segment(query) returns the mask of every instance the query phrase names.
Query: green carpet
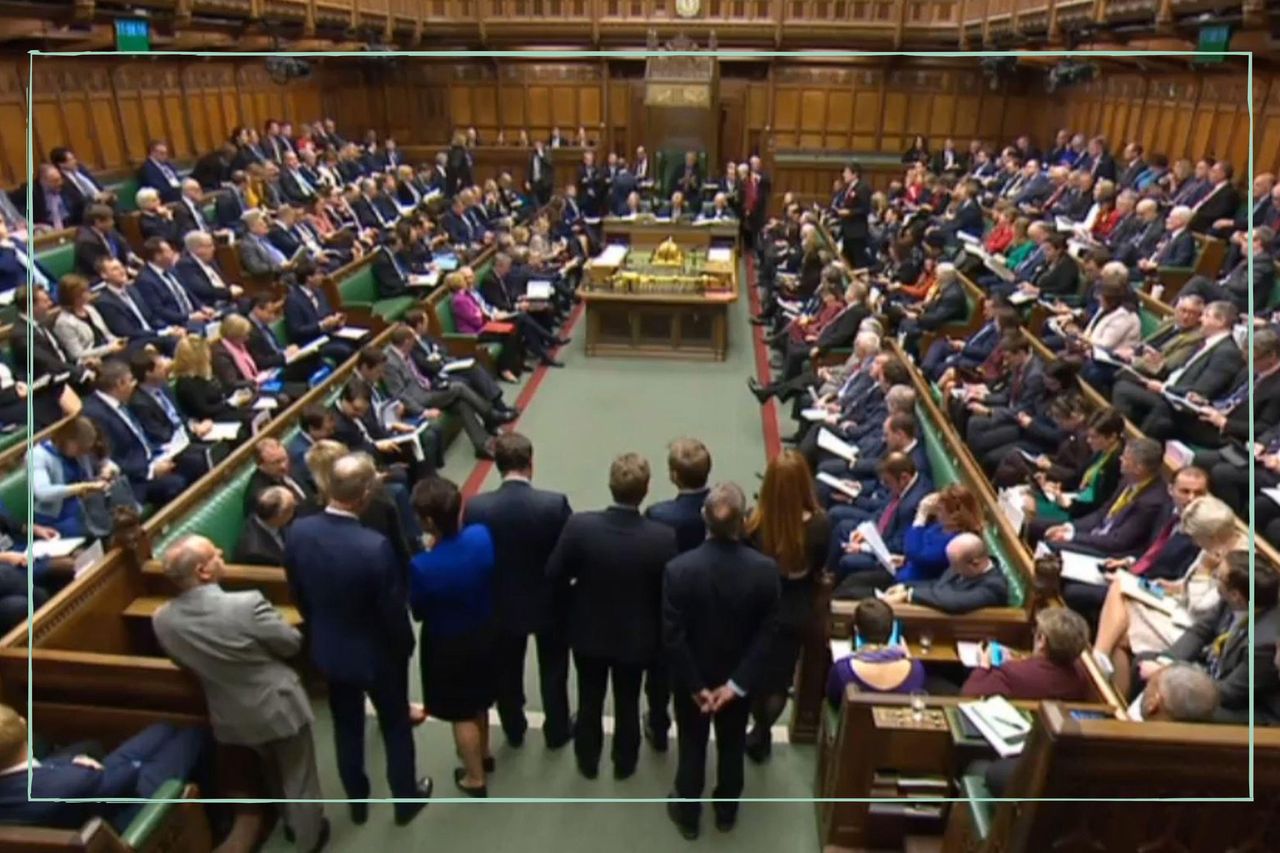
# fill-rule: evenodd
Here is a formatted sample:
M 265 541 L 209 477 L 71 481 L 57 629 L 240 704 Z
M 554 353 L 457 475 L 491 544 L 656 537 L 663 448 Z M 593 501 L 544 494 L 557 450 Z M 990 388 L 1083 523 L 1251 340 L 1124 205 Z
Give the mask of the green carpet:
M 650 501 L 664 499 L 675 493 L 666 476 L 666 445 L 682 434 L 701 438 L 713 456 L 712 481 L 734 480 L 752 495 L 765 460 L 759 407 L 743 385 L 754 369 L 745 296 L 732 309 L 729 359 L 718 363 L 584 357 L 581 324 L 573 330 L 574 341 L 560 353 L 566 368 L 547 371 L 516 427 L 534 442 L 536 484 L 567 493 L 575 510 L 598 509 L 608 504 L 607 475 L 612 457 L 633 450 L 647 456 L 653 473 Z M 408 829 L 394 827 L 390 806 L 375 807 L 366 827 L 353 827 L 342 804 L 326 806 L 334 830 L 330 850 L 392 850 L 411 845 L 436 850 L 518 850 L 539 853 L 678 850 L 687 846 L 667 820 L 663 803 L 505 803 L 474 801 L 432 804 Z M 624 782 L 613 781 L 606 756 L 598 781 L 586 781 L 577 772 L 570 747 L 552 753 L 545 748 L 539 732 L 531 730 L 522 749 L 510 749 L 495 724 L 492 733 L 497 770 L 489 779 L 491 797 L 534 798 L 661 798 L 670 790 L 675 770 L 675 741 L 665 755 L 644 746 L 636 775 Z M 705 813 L 701 844 L 710 849 L 775 851 L 816 849 L 815 807 L 807 803 L 746 803 L 735 831 L 719 834 Z M 759 768 L 748 763 L 745 797 L 798 798 L 813 796 L 814 749 L 777 744 L 771 762 Z M 435 777 L 437 798 L 455 796 L 451 773 L 456 763 L 449 726 L 431 720 L 415 732 L 419 773 Z M 322 786 L 327 797 L 340 797 L 328 709 L 318 704 L 316 731 Z M 374 719 L 367 720 L 367 768 L 376 796 L 387 796 L 382 746 Z M 451 445 L 443 473 L 462 486 L 476 467 L 470 445 L 462 437 Z M 525 672 L 531 725 L 541 720 L 532 648 Z M 266 849 L 291 850 L 278 831 Z M 411 669 L 411 693 L 420 696 L 416 660 Z M 481 489 L 491 489 L 499 480 L 491 470 Z M 714 781 L 714 758 L 708 760 L 708 792 Z M 508 401 L 514 401 L 519 389 L 506 385 Z

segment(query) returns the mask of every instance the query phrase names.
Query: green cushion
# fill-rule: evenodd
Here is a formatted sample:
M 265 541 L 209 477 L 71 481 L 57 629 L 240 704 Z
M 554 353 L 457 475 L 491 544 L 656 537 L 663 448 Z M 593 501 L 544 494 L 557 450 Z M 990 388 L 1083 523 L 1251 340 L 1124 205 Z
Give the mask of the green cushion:
M 979 775 L 965 775 L 960 778 L 961 792 L 970 811 L 974 831 L 980 839 L 986 839 L 990 832 L 994 818 L 995 804 L 990 801 L 994 795 L 987 786 L 983 777 Z
M 136 175 L 132 175 L 109 187 L 118 196 L 118 210 L 122 213 L 137 211 L 136 194 L 140 186 Z
M 457 332 L 456 322 L 452 309 L 452 299 L 447 295 L 434 302 L 434 311 L 443 334 L 453 334 Z
M 339 283 L 338 288 L 344 305 L 372 305 L 377 299 L 377 295 L 375 281 L 371 266 L 366 264 L 353 274 L 345 278 Z
M 24 428 L 19 428 L 7 433 L 0 433 L 0 452 L 14 446 L 24 441 L 26 437 L 26 432 Z
M 74 271 L 75 261 L 74 243 L 70 240 L 60 245 L 37 253 L 38 260 L 53 278 L 58 279 L 65 275 Z
M 282 345 L 288 345 L 286 323 L 283 318 L 269 326 L 278 343 Z
M 24 522 L 27 516 L 28 486 L 26 467 L 23 465 L 4 475 L 0 480 L 0 502 L 11 518 Z M 24 430 L 18 430 L 16 434 L 20 440 L 25 440 L 25 434 Z
M 374 301 L 371 311 L 389 322 L 398 320 L 410 308 L 418 301 L 416 297 L 407 295 Z
M 957 463 L 939 432 L 922 407 L 917 408 L 918 421 L 923 427 L 926 452 L 929 458 L 934 486 L 939 489 L 961 480 Z M 988 525 L 984 532 L 984 538 L 993 558 L 997 560 L 1007 579 L 1009 605 L 1019 607 L 1023 605 L 1026 590 L 1023 577 L 1014 568 L 1014 562 L 1010 557 L 994 527 Z
M 186 783 L 178 779 L 169 779 L 156 788 L 151 796 L 151 801 L 145 804 L 125 829 L 121 838 L 130 850 L 141 850 L 148 846 L 149 839 L 158 829 L 162 828 L 165 820 L 171 809 L 177 806 L 177 802 L 162 802 L 166 800 L 177 801 L 182 799 Z
M 1141 333 L 1141 336 L 1145 339 L 1152 335 L 1163 321 L 1162 318 L 1146 307 L 1142 307 L 1139 312 Z
M 183 536 L 197 533 L 208 538 L 227 555 L 228 561 L 234 552 L 244 521 L 244 495 L 254 467 L 251 463 L 237 474 L 228 485 L 214 491 L 196 509 L 167 531 L 155 551 L 158 555 Z

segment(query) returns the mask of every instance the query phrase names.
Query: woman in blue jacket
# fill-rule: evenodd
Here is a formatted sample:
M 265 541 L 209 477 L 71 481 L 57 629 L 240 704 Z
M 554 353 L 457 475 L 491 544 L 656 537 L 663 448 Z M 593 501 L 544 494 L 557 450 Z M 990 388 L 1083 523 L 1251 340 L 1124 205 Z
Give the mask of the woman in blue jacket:
M 896 583 L 913 580 L 932 580 L 941 575 L 948 565 L 946 550 L 948 544 L 958 533 L 969 532 L 982 536 L 981 508 L 975 496 L 965 486 L 954 484 L 927 496 L 920 503 L 915 519 L 905 535 L 902 563 L 891 582 Z

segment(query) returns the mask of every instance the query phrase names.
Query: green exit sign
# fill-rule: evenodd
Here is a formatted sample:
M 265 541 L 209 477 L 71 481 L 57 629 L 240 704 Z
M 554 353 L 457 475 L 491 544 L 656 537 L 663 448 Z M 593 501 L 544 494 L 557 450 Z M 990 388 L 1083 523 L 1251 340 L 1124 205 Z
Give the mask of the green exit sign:
M 1220 54 L 1228 49 L 1231 36 L 1230 26 L 1226 24 L 1214 24 L 1201 27 L 1196 50 L 1207 55 L 1195 57 L 1195 61 L 1199 63 L 1212 63 L 1224 61 L 1225 57 Z
M 150 26 L 148 20 L 135 18 L 124 18 L 115 20 L 116 46 L 117 50 L 124 52 L 146 52 L 151 50 L 150 37 Z

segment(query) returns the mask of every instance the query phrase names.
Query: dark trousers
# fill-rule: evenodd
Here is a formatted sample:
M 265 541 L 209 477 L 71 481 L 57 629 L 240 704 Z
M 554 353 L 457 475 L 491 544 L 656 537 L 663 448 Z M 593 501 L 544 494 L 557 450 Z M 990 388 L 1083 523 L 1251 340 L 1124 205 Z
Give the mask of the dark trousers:
M 102 759 L 102 782 L 97 790 L 101 796 L 111 798 L 150 798 L 161 785 L 174 778 L 205 784 L 203 761 L 208 752 L 209 740 L 205 729 L 179 728 L 167 723 L 158 723 L 148 727 L 122 744 Z M 146 804 L 130 804 L 112 815 L 111 823 L 121 833 Z
M 580 767 L 593 769 L 598 765 L 603 745 L 602 715 L 607 685 L 612 682 L 615 726 L 611 756 L 615 767 L 629 772 L 637 763 L 641 737 L 640 728 L 639 699 L 644 665 L 574 654 L 574 660 L 577 671 L 578 695 L 578 711 L 574 731 L 575 754 Z
M 416 797 L 415 751 L 409 714 L 408 663 L 402 660 L 397 662 L 387 662 L 376 675 L 371 685 L 329 681 L 329 703 L 334 725 L 334 734 L 339 773 L 346 797 L 350 799 L 367 799 L 370 795 L 370 783 L 365 771 L 364 751 L 365 699 L 367 694 L 376 711 L 386 753 L 387 777 L 391 794 L 396 797 Z
M 551 743 L 562 743 L 571 735 L 568 693 L 569 649 L 567 640 L 559 630 L 551 629 L 535 634 L 540 690 L 545 719 L 543 730 L 545 739 Z M 503 730 L 509 738 L 520 738 L 528 727 L 525 716 L 524 669 L 528 634 L 500 635 L 497 646 L 498 697 L 497 706 Z
M 669 672 L 665 659 L 660 655 L 645 671 L 644 689 L 648 710 L 648 718 L 647 725 L 650 731 L 664 733 L 669 729 L 671 722 L 669 707 L 671 696 L 671 690 Z
M 1096 626 L 1109 589 L 1109 585 L 1098 585 L 1069 580 L 1063 580 L 1061 584 L 1061 595 L 1068 607 L 1083 616 L 1092 626 Z
M 459 420 L 463 430 L 475 448 L 480 449 L 484 448 L 490 437 L 483 421 L 493 412 L 490 404 L 465 385 L 451 385 L 446 388 L 427 392 L 425 399 L 427 407 L 451 411 Z
M 28 576 L 25 568 L 0 564 L 0 633 L 6 633 L 14 627 L 26 621 L 28 608 L 27 599 Z M 48 601 L 49 595 L 40 585 L 32 585 L 32 613 L 37 611 Z
M 675 691 L 674 703 L 678 734 L 678 760 L 674 796 L 686 801 L 675 804 L 682 824 L 697 824 L 702 803 L 695 801 L 702 797 L 705 785 L 707 749 L 711 727 L 715 728 L 717 759 L 716 784 L 712 791 L 712 798 L 728 802 L 715 802 L 712 807 L 719 818 L 735 817 L 744 784 L 744 755 L 747 725 L 751 706 L 748 698 L 740 697 L 727 705 L 712 717 L 702 713 L 687 690 L 680 688 Z

